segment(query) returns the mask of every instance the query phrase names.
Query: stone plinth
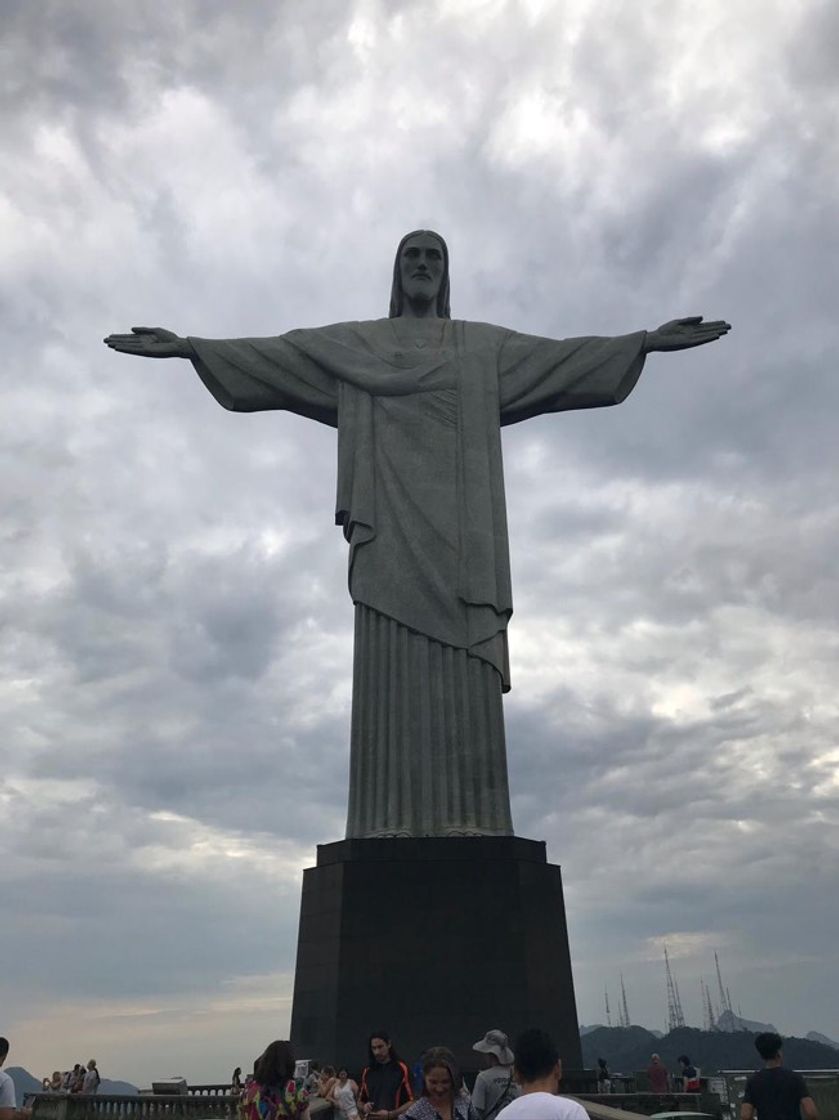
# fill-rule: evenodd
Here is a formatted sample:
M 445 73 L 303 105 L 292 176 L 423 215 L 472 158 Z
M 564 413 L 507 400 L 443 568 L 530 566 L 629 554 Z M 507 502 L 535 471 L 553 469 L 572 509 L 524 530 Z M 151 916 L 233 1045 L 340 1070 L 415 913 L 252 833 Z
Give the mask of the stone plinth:
M 304 873 L 291 1034 L 297 1055 L 358 1069 L 365 1062 L 367 1036 L 374 1030 L 389 1030 L 402 1057 L 411 1063 L 431 1044 L 449 1045 L 467 1071 L 482 1064 L 470 1045 L 492 1027 L 512 1035 L 529 1026 L 541 1026 L 555 1037 L 567 1069 L 580 1068 L 581 1058 L 560 868 L 547 863 L 544 843 L 512 837 L 352 839 L 318 847 L 317 865 Z

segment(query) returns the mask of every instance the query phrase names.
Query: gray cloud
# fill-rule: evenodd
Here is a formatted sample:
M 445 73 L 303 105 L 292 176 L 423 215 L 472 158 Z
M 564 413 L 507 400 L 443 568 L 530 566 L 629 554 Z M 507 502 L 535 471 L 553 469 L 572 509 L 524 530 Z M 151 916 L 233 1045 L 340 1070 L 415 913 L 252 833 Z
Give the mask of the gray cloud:
M 834 6 L 767 6 L 759 21 L 717 4 L 683 15 L 517 2 L 350 5 L 181 4 L 170 11 L 99 3 L 6 5 L 0 300 L 4 344 L 2 476 L 7 485 L 0 545 L 0 837 L 11 920 L 2 925 L 7 1027 L 21 1064 L 52 1069 L 63 1044 L 62 1001 L 115 1075 L 150 1079 L 178 1038 L 192 1077 L 216 1079 L 234 1032 L 249 1053 L 287 1012 L 301 867 L 344 828 L 352 632 L 342 539 L 333 526 L 335 433 L 288 415 L 231 416 L 216 406 L 184 363 L 137 363 L 102 348 L 104 333 L 151 321 L 196 335 L 249 335 L 385 313 L 393 246 L 404 229 L 430 224 L 451 241 L 454 314 L 554 336 L 627 331 L 693 312 L 731 319 L 735 333 L 703 351 L 651 359 L 637 389 L 620 408 L 537 419 L 504 432 L 515 585 L 508 737 L 517 831 L 541 839 L 564 869 L 581 1020 L 601 1019 L 602 988 L 631 966 L 633 1018 L 662 1025 L 661 937 L 674 949 L 688 1017 L 699 1020 L 698 983 L 717 947 L 744 1014 L 835 1035 L 836 743 L 837 504 L 835 263 L 837 257 Z M 219 1015 L 232 1026 L 213 1041 L 200 1024 Z

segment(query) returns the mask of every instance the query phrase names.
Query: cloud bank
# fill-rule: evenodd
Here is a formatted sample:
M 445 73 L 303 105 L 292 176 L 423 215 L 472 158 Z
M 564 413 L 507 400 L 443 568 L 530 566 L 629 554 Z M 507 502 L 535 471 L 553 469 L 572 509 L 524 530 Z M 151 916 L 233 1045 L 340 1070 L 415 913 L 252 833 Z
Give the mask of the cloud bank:
M 95 2 L 8 4 L 4 14 L 3 181 L 0 198 L 4 517 L 0 537 L 0 843 L 3 849 L 4 1032 L 14 1040 L 12 1060 L 42 1074 L 95 1053 L 105 1074 L 144 1083 L 168 1072 L 217 1081 L 287 1029 L 302 867 L 344 830 L 352 638 L 343 544 L 333 525 L 335 433 L 284 413 L 232 417 L 218 408 L 184 362 L 138 362 L 106 351 L 101 336 L 145 322 L 205 336 L 256 335 L 386 313 L 392 250 L 404 230 L 431 225 L 449 239 L 455 315 L 553 336 L 620 333 L 696 312 L 735 323 L 728 339 L 694 353 L 652 357 L 637 389 L 621 408 L 540 418 L 504 432 L 515 598 L 507 718 L 514 819 L 518 834 L 547 839 L 550 858 L 563 865 L 580 1020 L 603 1020 L 602 992 L 625 971 L 633 1020 L 664 1026 L 663 940 L 671 948 L 688 1020 L 700 1023 L 699 983 L 719 950 L 733 998 L 747 1016 L 836 1036 L 839 763 L 836 376 L 837 11 L 828 3 L 694 6 L 444 0 L 429 3 L 181 4 L 173 11 Z

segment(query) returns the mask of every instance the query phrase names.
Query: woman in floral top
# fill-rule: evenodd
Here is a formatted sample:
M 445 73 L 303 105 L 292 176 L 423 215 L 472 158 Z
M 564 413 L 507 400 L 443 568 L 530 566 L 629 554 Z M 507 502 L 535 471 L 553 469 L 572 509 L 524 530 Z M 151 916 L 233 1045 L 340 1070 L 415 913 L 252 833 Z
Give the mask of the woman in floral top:
M 247 1085 L 238 1105 L 238 1120 L 309 1120 L 308 1095 L 304 1090 L 298 1089 L 294 1080 L 295 1060 L 290 1042 L 277 1040 L 271 1043 L 257 1061 L 253 1078 Z
M 463 1085 L 461 1074 L 451 1050 L 437 1045 L 424 1053 L 422 1064 L 424 1084 L 422 1094 L 405 1113 L 402 1120 L 477 1120 L 477 1114 Z

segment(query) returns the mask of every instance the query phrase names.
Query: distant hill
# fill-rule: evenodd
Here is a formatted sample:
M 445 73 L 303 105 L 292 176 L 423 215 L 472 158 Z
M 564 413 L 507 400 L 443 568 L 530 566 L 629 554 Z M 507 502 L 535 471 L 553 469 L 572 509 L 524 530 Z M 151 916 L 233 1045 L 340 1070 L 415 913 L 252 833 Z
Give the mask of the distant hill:
M 754 1047 L 755 1032 L 744 1031 L 730 1032 L 715 1031 L 711 1032 L 686 1027 L 675 1030 L 659 1039 L 645 1028 L 634 1026 L 629 1028 L 599 1027 L 581 1038 L 584 1065 L 588 1068 L 596 1068 L 598 1058 L 605 1058 L 611 1072 L 628 1074 L 648 1068 L 652 1052 L 658 1053 L 670 1072 L 678 1072 L 678 1055 L 686 1053 L 705 1075 L 724 1069 L 755 1069 L 761 1064 Z M 784 1059 L 789 1066 L 801 1069 L 838 1068 L 839 1062 L 836 1050 L 818 1041 L 787 1037 L 784 1041 Z
M 748 1031 L 756 1034 L 768 1031 L 777 1032 L 777 1028 L 773 1024 L 745 1019 L 726 1009 L 719 1017 L 717 1021 L 717 1029 L 726 1032 Z
M 26 1094 L 42 1091 L 41 1081 L 22 1067 L 9 1067 L 6 1071 L 12 1079 L 15 1085 L 17 1104 L 21 1105 Z M 100 1084 L 99 1093 L 105 1095 L 137 1095 L 139 1091 L 137 1087 L 124 1081 L 103 1078 Z
M 111 1080 L 104 1077 L 101 1081 L 99 1089 L 99 1094 L 118 1095 L 138 1095 L 139 1089 L 135 1085 L 119 1080 Z
M 821 1043 L 832 1048 L 839 1050 L 839 1042 L 837 1042 L 820 1032 L 814 1031 L 810 1031 L 805 1037 L 807 1040 Z
M 18 1108 L 22 1105 L 25 1094 L 41 1091 L 41 1081 L 32 1075 L 22 1067 L 8 1067 L 5 1071 L 11 1078 L 14 1083 Z
M 611 1027 L 606 1027 L 601 1023 L 595 1023 L 594 1026 L 589 1027 L 585 1027 L 580 1024 L 580 1038 L 585 1035 L 590 1035 L 593 1030 L 611 1030 L 615 1028 Z M 663 1038 L 664 1034 L 663 1030 L 651 1030 L 650 1034 L 657 1038 Z M 644 1031 L 648 1028 L 644 1027 Z

